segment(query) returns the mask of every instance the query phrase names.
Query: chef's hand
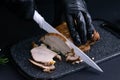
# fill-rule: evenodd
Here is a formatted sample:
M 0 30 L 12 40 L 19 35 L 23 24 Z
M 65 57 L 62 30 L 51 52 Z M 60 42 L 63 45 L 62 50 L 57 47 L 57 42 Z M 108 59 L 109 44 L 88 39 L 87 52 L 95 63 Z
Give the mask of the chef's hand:
M 32 19 L 34 14 L 35 9 L 35 5 L 34 0 L 5 0 L 5 2 L 4 2 L 8 7 L 11 11 L 12 9 L 12 13 L 13 12 L 22 18 L 28 19 Z
M 65 10 L 65 15 L 67 24 L 70 31 L 71 36 L 75 44 L 78 46 L 82 44 L 85 44 L 87 40 L 91 39 L 92 37 L 92 35 L 94 31 L 94 25 L 93 27 L 91 17 L 87 10 L 86 5 L 84 1 L 85 0 L 63 0 L 64 10 L 65 8 L 64 12 Z

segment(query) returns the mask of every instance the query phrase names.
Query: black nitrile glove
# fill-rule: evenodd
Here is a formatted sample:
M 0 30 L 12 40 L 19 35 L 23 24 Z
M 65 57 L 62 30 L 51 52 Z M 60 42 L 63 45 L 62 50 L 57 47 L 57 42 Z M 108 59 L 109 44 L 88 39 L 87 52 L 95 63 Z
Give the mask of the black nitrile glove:
M 5 0 L 4 2 L 10 10 L 11 10 L 16 14 L 21 17 L 27 19 L 32 19 L 34 14 L 35 7 L 34 0 Z
M 85 44 L 87 40 L 89 40 L 91 38 L 94 31 L 94 26 L 92 25 L 92 21 L 90 16 L 87 10 L 86 5 L 84 1 L 85 0 L 62 0 L 63 2 L 63 3 L 65 14 L 66 21 L 70 31 L 71 36 L 75 44 L 78 46 L 82 44 Z

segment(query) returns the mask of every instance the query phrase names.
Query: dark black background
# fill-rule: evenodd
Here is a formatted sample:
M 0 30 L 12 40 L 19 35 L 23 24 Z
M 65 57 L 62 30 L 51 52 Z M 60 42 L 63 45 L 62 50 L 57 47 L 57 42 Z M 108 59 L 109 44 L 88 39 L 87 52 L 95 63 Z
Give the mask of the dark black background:
M 10 48 L 10 46 L 15 44 L 20 41 L 38 35 L 40 30 L 38 26 L 35 22 L 31 20 L 29 21 L 21 19 L 17 17 L 16 16 L 16 15 L 9 11 L 4 5 L 0 5 L 0 48 L 2 49 L 3 53 L 0 53 L 0 55 L 4 54 L 8 54 L 8 51 L 4 52 L 5 49 L 6 51 L 6 47 L 9 48 Z M 104 73 L 97 73 L 87 69 L 84 69 L 79 72 L 73 73 L 65 76 L 59 79 L 60 80 L 67 80 L 65 79 L 74 80 L 111 80 L 120 80 L 120 68 L 119 70 L 120 64 L 120 56 L 113 58 L 112 60 L 106 61 L 102 63 L 99 64 L 100 66 L 104 71 Z M 93 19 L 96 18 L 100 18 L 113 22 L 119 22 L 120 20 L 120 0 L 86 0 L 88 8 L 89 11 Z M 11 63 L 10 61 L 9 63 L 4 65 L 0 65 L 0 80 L 26 80 L 16 69 Z M 43 0 L 43 3 L 41 0 L 40 7 L 40 11 L 39 11 L 49 23 L 52 23 L 54 14 L 54 9 L 53 11 L 54 6 L 53 4 L 53 0 Z M 120 45 L 119 43 L 118 45 Z

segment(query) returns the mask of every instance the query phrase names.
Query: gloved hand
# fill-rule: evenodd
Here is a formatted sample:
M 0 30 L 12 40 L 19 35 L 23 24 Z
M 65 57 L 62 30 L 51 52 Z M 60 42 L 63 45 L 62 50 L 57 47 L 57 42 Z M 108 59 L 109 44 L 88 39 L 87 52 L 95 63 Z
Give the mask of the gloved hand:
M 65 13 L 66 20 L 71 36 L 75 44 L 78 46 L 82 44 L 85 44 L 87 40 L 91 39 L 92 37 L 92 35 L 94 31 L 94 25 L 93 27 L 92 22 L 90 14 L 89 14 L 85 3 L 84 0 L 62 0 L 63 2 L 64 9 Z
M 34 14 L 35 9 L 35 5 L 34 0 L 4 0 L 4 2 L 10 10 L 11 10 L 16 14 L 21 17 L 27 19 L 32 19 Z

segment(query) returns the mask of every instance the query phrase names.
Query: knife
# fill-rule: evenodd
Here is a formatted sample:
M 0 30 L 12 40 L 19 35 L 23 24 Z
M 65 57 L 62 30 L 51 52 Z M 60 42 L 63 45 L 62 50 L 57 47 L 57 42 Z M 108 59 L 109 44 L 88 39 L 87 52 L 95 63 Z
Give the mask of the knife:
M 49 33 L 55 33 L 59 34 L 67 40 L 67 44 L 68 42 L 72 48 L 73 48 L 76 55 L 80 56 L 81 59 L 87 64 L 93 68 L 101 72 L 103 72 L 103 70 L 91 59 L 82 51 L 70 41 L 63 35 L 49 24 L 50 23 L 47 23 L 41 15 L 35 10 L 33 18 L 34 20 L 39 26 L 41 28 Z

